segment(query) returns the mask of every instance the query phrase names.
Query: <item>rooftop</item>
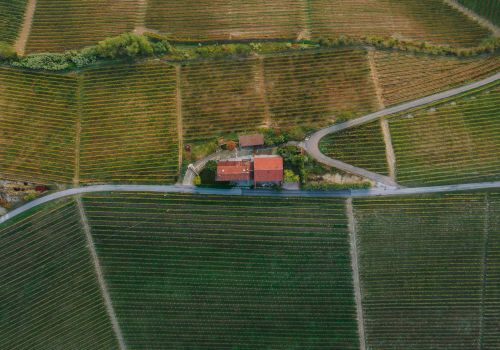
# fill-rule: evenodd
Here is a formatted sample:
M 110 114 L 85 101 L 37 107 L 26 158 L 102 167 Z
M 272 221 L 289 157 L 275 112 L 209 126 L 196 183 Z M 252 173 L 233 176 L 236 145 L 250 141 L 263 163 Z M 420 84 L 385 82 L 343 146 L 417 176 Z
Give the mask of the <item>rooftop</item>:
M 216 181 L 241 181 L 250 180 L 251 166 L 251 160 L 240 159 L 224 160 L 218 161 L 217 166 L 217 172 Z
M 256 156 L 254 159 L 254 180 L 257 182 L 268 182 L 283 181 L 283 161 L 282 157 L 278 156 Z
M 264 144 L 264 136 L 261 134 L 254 134 L 250 135 L 240 135 L 239 138 L 239 145 L 240 147 L 244 147 L 259 146 Z

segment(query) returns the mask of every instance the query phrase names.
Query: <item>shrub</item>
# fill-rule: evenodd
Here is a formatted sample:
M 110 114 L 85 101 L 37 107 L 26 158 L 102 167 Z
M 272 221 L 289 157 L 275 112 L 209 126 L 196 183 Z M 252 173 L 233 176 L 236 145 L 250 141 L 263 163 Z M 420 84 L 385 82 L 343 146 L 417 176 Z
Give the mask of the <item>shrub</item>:
M 300 177 L 293 172 L 293 171 L 289 169 L 285 169 L 284 172 L 284 182 L 298 182 L 300 181 Z
M 13 66 L 18 67 L 31 69 L 54 70 L 52 71 L 65 70 L 71 68 L 71 65 L 67 58 L 65 54 L 52 54 L 48 53 L 46 54 L 39 54 L 29 55 L 22 58 L 18 61 L 11 62 Z
M 199 177 L 200 175 L 201 184 L 215 184 L 216 177 L 217 163 L 216 161 L 209 161 L 205 166 L 200 172 Z
M 202 181 L 200 176 L 195 176 L 193 182 L 194 185 L 197 186 L 201 185 Z
M 15 59 L 17 58 L 17 54 L 13 47 L 10 45 L 4 42 L 0 42 L 0 60 L 10 60 Z
M 138 35 L 131 33 L 125 33 L 116 37 L 108 38 L 99 42 L 96 48 L 97 56 L 104 58 L 114 58 L 127 57 L 131 58 L 139 56 L 149 56 L 153 55 L 154 51 L 152 44 L 145 36 Z

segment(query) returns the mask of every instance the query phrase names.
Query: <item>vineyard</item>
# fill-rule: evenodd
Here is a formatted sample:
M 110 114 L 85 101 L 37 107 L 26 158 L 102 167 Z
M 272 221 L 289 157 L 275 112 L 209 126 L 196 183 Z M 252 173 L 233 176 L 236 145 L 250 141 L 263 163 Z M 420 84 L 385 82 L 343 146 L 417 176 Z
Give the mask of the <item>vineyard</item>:
M 52 204 L 11 223 L 0 226 L 0 278 L 1 282 L 0 295 L 1 300 L 0 307 L 0 349 L 38 349 L 42 350 L 65 349 L 91 350 L 98 349 L 118 349 L 102 299 L 86 244 L 85 236 L 81 229 L 76 207 L 71 201 L 66 200 Z
M 22 23 L 26 6 L 27 0 L 9 0 L 7 1 L 0 1 L 0 41 L 4 41 L 12 44 L 16 39 Z
M 344 204 L 342 200 L 249 198 L 150 194 L 104 194 L 85 197 L 84 204 L 117 314 L 129 347 L 135 349 L 163 349 L 167 346 L 174 348 L 213 348 L 222 349 L 253 348 L 357 349 L 358 345 L 346 219 L 344 215 Z
M 263 0 L 244 0 L 232 1 L 220 0 L 202 1 L 187 0 L 182 1 L 172 0 L 149 0 L 146 18 L 146 27 L 165 33 L 174 39 L 189 41 L 259 39 L 271 38 L 276 39 L 280 38 L 295 39 L 299 37 L 305 38 L 309 35 L 306 30 L 306 2 L 302 0 L 281 0 L 270 2 Z
M 476 182 L 497 180 L 500 172 L 500 127 L 499 123 L 500 103 L 500 89 L 498 83 L 495 87 L 472 96 L 467 96 L 433 107 L 428 107 L 390 119 L 389 123 L 396 157 L 398 182 L 407 186 L 444 184 L 470 182 Z
M 498 26 L 500 26 L 500 2 L 497 0 L 457 0 L 458 2 L 479 14 L 480 15 L 488 19 Z
M 499 199 L 498 194 L 468 194 L 390 198 L 362 199 L 354 201 L 360 251 L 360 272 L 362 280 L 363 304 L 368 349 L 471 349 L 475 348 L 492 349 L 497 348 L 500 341 L 498 330 L 498 314 L 500 302 L 498 286 L 499 266 L 498 241 L 499 223 L 498 219 Z
M 133 65 L 125 65 L 88 70 L 83 73 L 81 90 L 82 110 L 80 157 L 80 181 L 85 183 L 100 182 L 123 182 L 174 183 L 178 172 L 178 143 L 176 110 L 175 69 L 162 63 L 150 62 Z
M 402 0 L 398 1 L 388 0 L 315 0 L 310 2 L 310 20 L 312 24 L 311 33 L 313 37 L 329 37 L 343 34 L 344 35 L 360 36 L 371 35 L 383 37 L 394 37 L 402 39 L 410 39 L 431 42 L 437 44 L 449 44 L 453 46 L 474 46 L 489 36 L 489 32 L 464 15 L 453 9 L 440 0 Z
M 382 174 L 388 175 L 387 163 L 385 153 L 385 146 L 380 123 L 378 121 L 367 124 L 357 127 L 343 130 L 343 131 L 329 135 L 320 141 L 320 149 L 322 153 L 332 158 L 340 160 L 349 164 Z
M 479 80 L 500 71 L 500 60 L 498 56 L 470 59 L 462 59 L 447 57 L 438 57 L 391 52 L 375 51 L 374 59 L 384 101 L 387 106 L 429 95 L 441 91 L 472 81 Z
M 26 50 L 28 53 L 51 52 L 60 52 L 72 49 L 77 49 L 87 46 L 96 44 L 99 40 L 133 30 L 137 16 L 137 0 L 37 0 L 36 9 Z
M 4 178 L 51 182 L 70 182 L 73 176 L 75 163 L 75 132 L 77 120 L 76 108 L 77 102 L 76 94 L 77 88 L 77 79 L 72 75 L 64 75 L 29 72 L 5 68 L 0 68 L 0 174 Z

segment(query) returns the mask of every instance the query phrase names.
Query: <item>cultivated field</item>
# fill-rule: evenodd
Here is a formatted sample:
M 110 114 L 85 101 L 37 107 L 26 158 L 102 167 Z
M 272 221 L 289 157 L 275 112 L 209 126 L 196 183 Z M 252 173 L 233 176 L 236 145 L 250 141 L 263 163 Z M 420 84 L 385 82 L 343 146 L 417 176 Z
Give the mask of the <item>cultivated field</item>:
M 65 349 L 93 350 L 98 349 L 117 349 L 117 345 L 108 319 L 86 243 L 85 236 L 81 229 L 76 207 L 72 201 L 67 200 L 49 204 L 42 209 L 0 226 L 0 279 L 1 283 L 0 294 L 0 349 L 25 350 L 38 349 L 42 350 Z
M 457 0 L 458 2 L 474 11 L 485 18 L 488 19 L 498 26 L 500 26 L 500 2 L 497 0 Z
M 238 348 L 279 349 L 303 348 L 312 349 L 358 349 L 358 345 L 346 218 L 343 200 L 246 198 L 160 194 L 103 194 L 84 197 L 84 204 L 117 314 L 129 347 L 135 349 L 194 348 L 234 349 Z
M 27 53 L 48 52 L 59 52 L 71 49 L 77 49 L 87 46 L 96 44 L 99 40 L 133 30 L 137 19 L 138 7 L 136 0 L 37 0 L 36 10 L 33 20 L 31 32 L 26 49 Z
M 320 141 L 320 148 L 321 152 L 328 156 L 342 161 L 355 166 L 364 168 L 371 171 L 386 175 L 388 174 L 388 170 L 385 152 L 385 146 L 380 121 L 370 123 L 329 135 Z
M 70 182 L 73 176 L 75 164 L 75 133 L 77 121 L 76 107 L 77 103 L 77 81 L 76 76 L 44 73 L 26 72 L 19 70 L 4 68 L 0 68 L 0 173 L 3 178 L 44 182 Z
M 88 70 L 83 73 L 83 83 L 81 88 L 82 110 L 80 157 L 80 180 L 85 183 L 100 182 L 120 182 L 171 183 L 175 181 L 178 170 L 178 139 L 177 130 L 175 69 L 163 63 L 150 62 L 136 65 L 124 65 Z
M 367 340 L 367 348 L 374 349 L 495 349 L 499 342 L 498 329 L 498 308 L 500 297 L 495 279 L 499 277 L 498 248 L 494 245 L 500 229 L 498 215 L 492 213 L 493 207 L 498 208 L 498 194 L 494 195 L 496 203 L 490 203 L 489 194 L 467 194 L 390 198 L 362 199 L 354 200 L 354 210 L 357 224 L 360 254 L 360 269 Z M 498 260 L 486 259 L 486 252 Z M 485 276 L 485 267 L 490 275 Z
M 479 80 L 500 71 L 500 58 L 496 56 L 482 58 L 466 59 L 408 54 L 395 52 L 375 51 L 374 58 L 376 70 L 384 101 L 387 106 L 429 95 L 436 92 L 449 89 L 458 85 L 462 85 L 470 81 Z
M 329 37 L 343 34 L 357 36 L 374 35 L 384 37 L 396 37 L 402 39 L 411 39 L 431 42 L 437 44 L 449 44 L 455 46 L 474 46 L 491 34 L 464 15 L 445 4 L 440 0 L 402 0 L 398 1 L 388 0 L 314 0 L 309 2 L 310 6 L 310 13 L 311 33 L 313 37 Z
M 16 40 L 18 34 L 23 21 L 24 13 L 26 6 L 27 0 L 5 0 L 0 2 L 0 41 L 4 41 L 11 44 Z
M 271 2 L 263 0 L 240 0 L 234 1 L 218 0 L 202 1 L 186 0 L 182 1 L 172 0 L 149 0 L 146 18 L 146 27 L 168 34 L 171 38 L 179 40 L 228 40 L 251 39 L 280 38 L 295 39 L 299 37 L 305 38 L 309 35 L 306 30 L 306 2 L 302 0 L 279 0 Z
M 498 180 L 500 172 L 500 99 L 500 84 L 493 88 L 471 96 L 459 98 L 451 102 L 432 107 L 428 107 L 390 119 L 389 123 L 396 157 L 398 183 L 409 186 L 430 185 Z

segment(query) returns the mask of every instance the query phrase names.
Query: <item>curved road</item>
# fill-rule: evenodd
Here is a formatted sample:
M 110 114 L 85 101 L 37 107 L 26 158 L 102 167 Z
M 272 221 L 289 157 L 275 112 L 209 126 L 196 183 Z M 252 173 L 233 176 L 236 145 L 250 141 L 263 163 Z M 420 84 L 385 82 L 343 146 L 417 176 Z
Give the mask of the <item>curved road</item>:
M 211 195 L 252 196 L 281 197 L 323 197 L 338 198 L 361 197 L 406 195 L 474 190 L 500 188 L 500 181 L 494 182 L 472 183 L 467 184 L 449 185 L 426 187 L 382 189 L 378 188 L 362 190 L 317 191 L 304 191 L 300 190 L 288 191 L 258 190 L 247 190 L 239 188 L 226 189 L 212 188 L 203 188 L 190 186 L 176 185 L 98 185 L 74 188 L 52 193 L 34 200 L 0 217 L 0 224 L 36 207 L 51 201 L 66 197 L 80 194 L 104 192 L 144 192 L 167 193 L 181 193 Z
M 322 138 L 330 134 L 367 123 L 389 115 L 395 114 L 403 111 L 422 106 L 476 89 L 492 83 L 500 79 L 500 72 L 494 75 L 479 81 L 456 88 L 391 107 L 342 123 L 323 128 L 314 133 L 305 141 L 300 144 L 303 149 L 315 159 L 320 162 L 347 172 L 355 174 L 372 180 L 379 184 L 390 187 L 398 187 L 397 183 L 389 177 L 369 171 L 365 169 L 356 167 L 332 158 L 325 156 L 319 149 L 319 143 Z

